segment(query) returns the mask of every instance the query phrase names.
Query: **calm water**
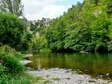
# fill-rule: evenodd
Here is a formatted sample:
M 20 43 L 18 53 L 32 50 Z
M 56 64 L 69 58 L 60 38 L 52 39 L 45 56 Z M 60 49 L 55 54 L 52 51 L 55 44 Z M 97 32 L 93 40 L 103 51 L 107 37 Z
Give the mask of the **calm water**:
M 107 54 L 103 55 L 99 54 L 64 54 L 48 53 L 38 53 L 40 54 L 35 54 L 35 56 L 29 59 L 33 61 L 33 62 L 29 65 L 35 69 L 44 69 L 42 68 L 46 69 L 55 68 L 70 69 L 77 71 L 81 73 L 84 73 L 92 75 L 103 75 L 108 73 L 112 74 L 112 54 Z

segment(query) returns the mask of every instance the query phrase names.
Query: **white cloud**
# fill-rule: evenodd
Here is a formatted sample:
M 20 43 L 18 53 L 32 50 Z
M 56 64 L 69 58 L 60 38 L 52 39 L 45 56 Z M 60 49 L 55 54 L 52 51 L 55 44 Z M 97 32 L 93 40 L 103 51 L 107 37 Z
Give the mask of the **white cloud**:
M 62 15 L 63 12 L 67 10 L 66 9 L 69 7 L 67 6 L 60 5 L 60 6 L 55 5 L 51 5 L 49 6 L 48 6 L 44 8 L 42 13 L 44 16 L 52 18 L 55 17 Z
M 43 17 L 54 18 L 59 16 L 63 14 L 63 12 L 67 10 L 70 6 L 68 4 L 67 6 L 63 5 L 58 5 L 54 4 L 58 1 L 61 1 L 59 0 L 22 0 L 22 1 L 24 5 L 24 14 L 26 18 L 30 20 L 41 19 Z

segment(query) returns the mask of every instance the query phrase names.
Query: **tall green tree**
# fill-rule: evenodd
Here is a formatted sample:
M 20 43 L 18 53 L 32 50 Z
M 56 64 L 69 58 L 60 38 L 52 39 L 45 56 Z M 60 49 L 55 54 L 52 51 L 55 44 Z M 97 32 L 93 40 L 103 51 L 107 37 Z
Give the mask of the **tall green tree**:
M 20 16 L 23 14 L 23 6 L 21 0 L 0 0 L 0 9 L 2 12 L 6 12 L 11 13 L 15 15 Z
M 16 49 L 17 50 L 24 50 L 28 49 L 29 45 L 28 47 L 28 41 L 29 43 L 30 39 L 31 36 L 27 30 L 27 29 L 26 25 L 24 21 L 18 18 L 18 17 L 11 14 L 1 14 L 0 12 L 0 43 L 3 45 L 8 45 Z
M 47 37 L 49 45 L 49 46 L 52 50 L 65 51 L 70 51 L 72 50 L 78 52 L 82 51 L 91 52 L 105 52 L 110 51 L 112 52 L 112 17 L 110 17 L 112 12 L 112 1 L 110 0 L 84 0 L 84 2 L 83 3 L 79 3 L 71 8 L 69 9 L 67 13 L 64 13 L 64 15 L 60 17 L 53 21 L 53 23 L 46 29 L 48 29 L 46 34 L 50 34 Z

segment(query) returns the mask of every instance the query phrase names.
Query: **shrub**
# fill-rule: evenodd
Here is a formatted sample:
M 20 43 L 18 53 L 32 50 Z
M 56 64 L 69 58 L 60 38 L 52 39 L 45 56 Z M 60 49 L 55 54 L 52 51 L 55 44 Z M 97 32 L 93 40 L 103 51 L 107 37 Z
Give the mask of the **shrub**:
M 108 52 L 112 52 L 112 42 L 109 42 L 107 43 L 108 47 Z
M 45 37 L 46 36 L 34 35 L 32 39 L 32 41 L 30 45 L 32 47 L 30 48 L 33 52 L 37 52 L 44 48 L 47 48 L 47 44 L 48 46 L 47 41 Z
M 4 72 L 5 68 L 0 62 L 0 74 L 1 76 Z
M 3 73 L 8 74 L 10 74 L 15 75 L 20 74 L 24 72 L 25 68 L 17 59 L 18 58 L 13 58 L 15 57 L 10 55 L 12 54 L 8 54 L 3 52 L 4 53 L 0 53 L 0 59 L 4 62 L 2 64 L 5 68 L 5 72 Z
M 3 75 L 1 76 L 0 77 L 0 84 L 30 84 L 30 81 L 25 78 L 17 77 L 13 77 L 10 75 Z
M 6 45 L 1 47 L 0 48 L 0 84 L 18 84 L 22 83 L 23 84 L 30 84 L 28 80 L 27 79 L 23 77 L 21 79 L 21 76 L 24 72 L 25 71 L 25 67 L 21 64 L 17 58 L 17 56 L 22 56 L 22 54 L 15 51 L 17 50 L 13 49 L 10 47 Z
M 19 61 L 15 55 L 19 56 L 17 57 L 22 56 L 22 54 L 17 52 L 13 49 L 8 46 L 2 46 L 4 47 L 0 47 L 0 71 L 1 75 L 3 71 L 4 73 L 3 74 L 9 74 L 16 75 L 20 74 L 24 72 L 25 68 Z
M 17 52 L 15 49 L 10 47 L 11 46 L 5 45 L 0 47 L 0 51 L 11 55 L 12 56 L 16 57 L 21 59 L 23 56 L 24 55 L 20 53 L 22 52 Z
M 5 43 L 5 45 L 9 45 L 14 48 L 16 49 L 20 49 L 20 45 L 24 45 L 23 42 L 24 44 L 23 40 L 24 41 L 26 42 L 27 41 L 23 39 L 26 39 L 26 34 L 27 33 L 26 30 L 27 32 L 26 27 L 25 23 L 26 25 L 25 21 L 24 21 L 13 15 L 9 14 L 0 14 L 0 43 L 4 45 Z M 24 50 L 24 47 L 23 48 Z

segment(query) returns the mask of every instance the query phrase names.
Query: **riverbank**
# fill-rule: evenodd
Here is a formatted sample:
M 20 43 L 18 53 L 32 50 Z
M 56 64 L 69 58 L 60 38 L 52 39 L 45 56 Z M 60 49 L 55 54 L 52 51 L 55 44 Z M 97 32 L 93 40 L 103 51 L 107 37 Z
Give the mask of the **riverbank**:
M 79 74 L 75 71 L 73 71 L 69 69 L 68 70 L 66 69 L 53 68 L 51 69 L 45 69 L 34 71 L 27 71 L 27 73 L 33 75 L 31 76 L 43 78 L 47 80 L 48 80 L 47 84 L 112 84 L 112 81 L 111 80 L 107 80 L 92 78 L 91 76 L 84 74 Z M 41 83 L 43 82 L 41 81 L 40 81 Z
M 33 62 L 27 65 L 29 67 L 27 73 L 28 74 L 32 75 L 35 78 L 40 78 L 44 79 L 45 82 L 47 82 L 47 84 L 80 84 L 111 84 L 112 82 L 111 78 L 112 79 L 111 75 L 112 69 L 111 65 L 112 63 L 112 54 L 82 54 L 78 53 L 70 54 L 50 53 L 48 53 L 44 52 L 46 53 L 41 53 L 35 54 L 31 57 L 28 59 Z M 44 81 L 40 80 L 41 83 L 43 84 L 43 82 Z M 37 81 L 36 83 L 38 84 Z

